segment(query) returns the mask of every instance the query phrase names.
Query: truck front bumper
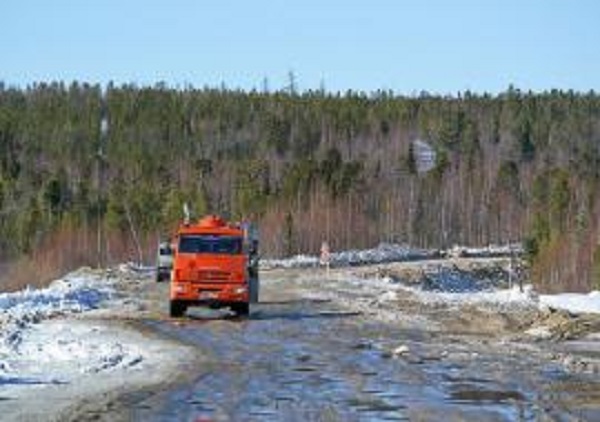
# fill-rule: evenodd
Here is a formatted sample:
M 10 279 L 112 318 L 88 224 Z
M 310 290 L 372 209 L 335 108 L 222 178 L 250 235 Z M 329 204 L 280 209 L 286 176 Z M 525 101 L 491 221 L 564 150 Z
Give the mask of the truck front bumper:
M 183 301 L 195 304 L 208 304 L 249 302 L 249 292 L 246 284 L 203 283 L 187 282 L 171 282 L 170 296 L 171 300 Z

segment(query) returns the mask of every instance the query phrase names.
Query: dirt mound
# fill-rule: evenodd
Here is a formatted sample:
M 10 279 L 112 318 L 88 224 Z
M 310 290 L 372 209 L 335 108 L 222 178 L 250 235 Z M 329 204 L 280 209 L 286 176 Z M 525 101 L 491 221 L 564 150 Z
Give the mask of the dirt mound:
M 525 332 L 534 337 L 556 340 L 572 340 L 581 338 L 589 334 L 600 332 L 600 315 L 588 314 L 573 315 L 566 311 L 549 309 L 539 313 L 539 316 L 533 321 L 531 325 Z
M 509 287 L 509 281 L 517 282 L 524 272 L 522 261 L 517 263 L 510 269 L 510 262 L 506 259 L 454 259 L 450 260 L 430 261 L 418 263 L 398 263 L 369 268 L 363 271 L 361 276 L 367 278 L 386 278 L 409 285 L 420 285 L 424 290 L 429 291 L 461 293 L 483 291 Z

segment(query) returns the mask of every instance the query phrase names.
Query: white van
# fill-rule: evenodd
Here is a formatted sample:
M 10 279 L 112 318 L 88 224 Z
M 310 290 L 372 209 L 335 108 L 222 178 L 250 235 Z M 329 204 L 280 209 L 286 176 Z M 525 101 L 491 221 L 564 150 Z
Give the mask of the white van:
M 157 258 L 156 275 L 156 281 L 160 282 L 164 280 L 169 280 L 173 264 L 173 250 L 169 242 L 161 242 L 158 246 Z

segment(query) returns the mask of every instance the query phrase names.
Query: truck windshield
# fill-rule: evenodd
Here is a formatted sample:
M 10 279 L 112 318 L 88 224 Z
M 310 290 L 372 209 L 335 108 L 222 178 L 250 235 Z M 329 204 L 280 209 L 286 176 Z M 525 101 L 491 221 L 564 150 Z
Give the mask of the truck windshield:
M 223 254 L 234 255 L 241 254 L 242 250 L 242 239 L 239 237 L 212 235 L 184 235 L 180 237 L 179 248 L 179 253 L 185 253 L 208 254 Z

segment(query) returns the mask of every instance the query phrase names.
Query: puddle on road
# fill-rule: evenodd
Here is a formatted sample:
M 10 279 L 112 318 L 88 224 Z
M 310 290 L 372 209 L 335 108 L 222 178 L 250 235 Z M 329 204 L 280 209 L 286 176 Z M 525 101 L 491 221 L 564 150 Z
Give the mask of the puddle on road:
M 488 379 L 477 377 L 462 376 L 458 376 L 450 374 L 443 374 L 442 378 L 445 381 L 454 384 L 464 383 L 477 384 L 481 384 L 485 385 L 494 381 Z
M 462 403 L 481 404 L 491 403 L 496 404 L 504 403 L 510 401 L 525 401 L 526 399 L 524 395 L 517 391 L 484 390 L 475 388 L 468 388 L 464 389 L 458 389 L 450 393 L 449 400 Z
M 394 399 L 393 404 L 389 403 L 390 398 L 379 397 L 375 397 L 365 400 L 356 399 L 349 402 L 350 408 L 354 408 L 359 415 L 360 420 L 392 420 L 396 421 L 403 420 L 409 420 L 409 417 L 407 413 L 408 407 Z
M 300 372 L 312 372 L 317 371 L 320 369 L 316 367 L 311 367 L 305 366 L 303 367 L 296 367 L 292 369 L 293 371 Z

